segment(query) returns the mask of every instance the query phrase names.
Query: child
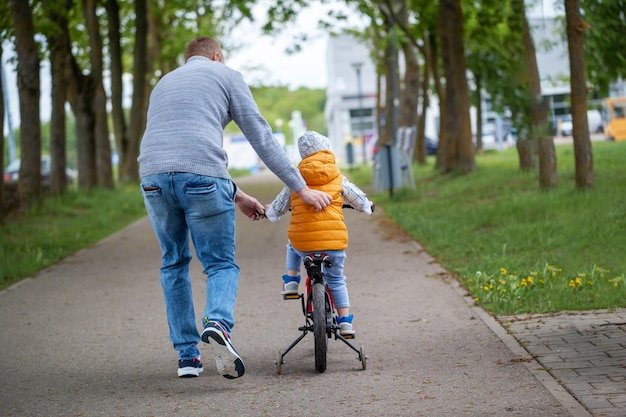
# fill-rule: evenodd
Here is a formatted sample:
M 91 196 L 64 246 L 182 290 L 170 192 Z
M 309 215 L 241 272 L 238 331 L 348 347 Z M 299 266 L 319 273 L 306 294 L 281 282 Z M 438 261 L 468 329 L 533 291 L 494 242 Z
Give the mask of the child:
M 367 199 L 365 193 L 343 176 L 335 161 L 335 157 L 331 149 L 331 143 L 328 138 L 318 133 L 310 131 L 303 134 L 298 140 L 298 146 L 302 160 L 297 166 L 309 187 L 326 192 L 332 197 L 332 203 L 320 212 L 316 211 L 314 207 L 307 206 L 297 195 L 285 187 L 267 208 L 265 215 L 270 221 L 275 222 L 292 207 L 292 211 L 290 225 L 288 229 L 288 242 L 286 252 L 286 273 L 283 277 L 283 287 L 282 294 L 297 294 L 300 280 L 300 270 L 305 254 L 313 252 L 323 252 L 330 256 L 333 265 L 326 269 L 325 276 L 336 306 L 341 336 L 354 337 L 353 315 L 348 312 L 350 306 L 345 276 L 343 272 L 348 242 L 348 234 L 343 215 L 342 206 L 344 202 L 359 211 L 372 215 L 372 202 Z

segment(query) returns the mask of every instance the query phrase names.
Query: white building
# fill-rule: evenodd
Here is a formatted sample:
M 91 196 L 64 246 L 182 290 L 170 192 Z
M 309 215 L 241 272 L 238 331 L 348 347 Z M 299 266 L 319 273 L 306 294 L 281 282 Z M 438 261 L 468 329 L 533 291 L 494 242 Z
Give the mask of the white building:
M 352 140 L 355 161 L 363 161 L 363 142 L 359 140 L 363 135 L 366 140 L 366 158 L 371 158 L 371 148 L 377 138 L 376 120 L 377 76 L 375 68 L 370 56 L 369 48 L 358 40 L 348 35 L 329 38 L 327 53 L 327 67 L 328 79 L 327 96 L 325 114 L 328 127 L 328 137 L 332 140 L 335 153 L 340 160 L 346 160 L 346 145 Z M 359 70 L 360 76 L 356 75 Z
M 329 39 L 327 53 L 327 64 L 328 82 L 325 114 L 328 126 L 328 136 L 333 140 L 335 152 L 340 160 L 346 157 L 345 150 L 346 144 L 349 140 L 360 137 L 363 130 L 367 143 L 367 158 L 371 157 L 371 147 L 377 139 L 376 116 L 377 75 L 370 54 L 369 48 L 359 40 L 349 35 L 341 35 Z M 562 25 L 553 18 L 537 18 L 529 20 L 535 44 L 539 70 L 542 81 L 542 90 L 551 102 L 551 119 L 555 125 L 569 113 L 569 84 L 564 85 L 562 80 L 569 78 L 569 65 L 566 45 L 564 38 Z M 426 136 L 436 138 L 438 130 L 437 125 L 439 117 L 437 100 L 434 96 L 427 112 L 426 127 Z M 354 152 L 356 163 L 363 160 L 362 143 L 356 142 Z M 355 64 L 361 64 L 360 71 L 361 85 L 360 87 Z M 362 129 L 359 108 L 362 104 L 363 110 Z M 489 107 L 483 109 L 486 115 L 489 111 Z M 400 68 L 401 72 L 403 67 L 401 58 Z M 359 103 L 359 90 L 361 99 Z

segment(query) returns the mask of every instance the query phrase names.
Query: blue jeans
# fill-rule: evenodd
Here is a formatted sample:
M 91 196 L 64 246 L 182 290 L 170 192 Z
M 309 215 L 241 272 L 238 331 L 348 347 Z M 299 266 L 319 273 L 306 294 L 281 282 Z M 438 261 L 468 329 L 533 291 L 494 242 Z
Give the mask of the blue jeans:
M 206 320 L 218 321 L 230 332 L 234 324 L 234 311 L 239 275 L 239 268 L 235 260 L 235 213 L 234 198 L 237 188 L 231 180 L 181 172 L 172 172 L 144 176 L 141 185 L 145 206 L 162 251 L 162 265 L 160 271 L 160 279 L 164 294 L 170 337 L 180 359 L 191 359 L 200 355 L 197 345 L 200 339 L 195 316 L 189 267 L 192 257 L 189 239 L 190 235 L 198 259 L 203 267 L 203 272 L 206 276 L 206 301 L 202 323 Z
M 288 242 L 286 250 L 286 270 L 291 270 L 300 271 L 303 264 L 303 259 L 306 254 L 314 252 L 322 252 L 330 256 L 333 265 L 325 270 L 325 278 L 332 295 L 336 308 L 350 307 L 349 297 L 346 282 L 346 278 L 343 272 L 346 255 L 345 250 L 323 250 L 303 252 L 295 249 Z

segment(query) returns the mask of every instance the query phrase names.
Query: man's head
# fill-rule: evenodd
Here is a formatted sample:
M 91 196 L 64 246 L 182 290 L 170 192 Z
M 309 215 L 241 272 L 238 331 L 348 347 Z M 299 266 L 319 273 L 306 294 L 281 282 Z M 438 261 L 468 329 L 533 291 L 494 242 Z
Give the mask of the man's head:
M 210 37 L 203 36 L 193 39 L 188 45 L 185 52 L 185 63 L 191 56 L 202 56 L 208 58 L 213 61 L 224 63 L 224 55 L 218 42 Z
M 316 132 L 312 131 L 306 131 L 298 140 L 298 146 L 301 157 L 305 158 L 321 150 L 332 150 L 332 145 L 330 139 Z

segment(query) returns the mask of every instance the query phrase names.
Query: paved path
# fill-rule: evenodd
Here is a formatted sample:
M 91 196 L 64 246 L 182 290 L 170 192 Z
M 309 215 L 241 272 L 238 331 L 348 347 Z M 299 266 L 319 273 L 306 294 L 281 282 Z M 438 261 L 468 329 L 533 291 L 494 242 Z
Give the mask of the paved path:
M 203 347 L 205 370 L 199 379 L 177 379 L 175 354 L 169 342 L 158 275 L 161 252 L 146 217 L 89 249 L 83 250 L 0 294 L 0 416 L 295 416 L 517 416 L 521 417 L 626 415 L 619 344 L 609 349 L 589 340 L 602 339 L 622 326 L 602 326 L 570 315 L 539 318 L 507 318 L 503 321 L 540 361 L 551 359 L 551 372 L 560 368 L 559 383 L 546 370 L 548 365 L 536 361 L 494 318 L 472 304 L 454 279 L 416 243 L 391 224 L 379 210 L 371 217 L 353 212 L 345 213 L 351 236 L 346 268 L 357 333 L 356 346 L 363 345 L 368 358 L 367 370 L 362 370 L 357 355 L 335 340 L 330 342 L 326 374 L 315 373 L 312 335 L 288 354 L 280 376 L 276 374 L 274 359 L 296 337 L 303 320 L 298 302 L 284 301 L 279 296 L 288 218 L 276 224 L 238 219 L 238 261 L 242 269 L 233 341 L 247 364 L 245 377 L 229 381 L 217 375 L 207 350 Z M 281 186 L 269 175 L 261 175 L 240 180 L 241 187 L 268 203 Z M 204 286 L 200 267 L 194 259 L 192 270 L 197 312 L 202 311 Z M 557 333 L 556 328 L 572 337 L 561 337 L 563 355 L 547 355 L 535 345 L 556 348 L 557 342 L 543 339 Z M 574 369 L 584 382 L 570 385 L 567 369 Z M 587 372 L 604 367 L 604 386 Z M 593 360 L 609 355 L 618 359 L 613 363 Z M 580 331 L 573 331 L 561 330 L 564 322 Z M 564 349 L 580 344 L 584 350 Z M 557 357 L 566 364 L 555 367 Z M 599 332 L 591 335 L 586 326 Z
M 541 365 L 542 369 L 558 381 L 596 417 L 622 417 L 626 414 L 626 309 L 608 310 L 571 313 L 507 317 L 499 317 L 501 322 L 516 339 Z

